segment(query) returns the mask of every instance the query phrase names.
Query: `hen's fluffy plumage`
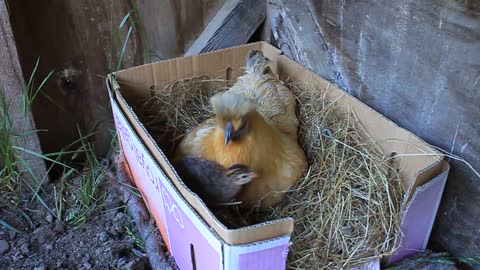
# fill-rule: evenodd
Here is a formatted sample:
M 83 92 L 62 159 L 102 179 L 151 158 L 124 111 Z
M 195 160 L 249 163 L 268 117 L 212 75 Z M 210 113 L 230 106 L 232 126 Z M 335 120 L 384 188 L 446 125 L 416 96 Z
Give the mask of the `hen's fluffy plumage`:
M 276 203 L 284 196 L 284 192 L 296 183 L 303 173 L 307 166 L 306 156 L 297 141 L 297 135 L 298 121 L 295 114 L 295 98 L 292 92 L 277 79 L 268 66 L 269 60 L 260 52 L 254 51 L 249 54 L 247 61 L 246 74 L 240 77 L 232 88 L 211 98 L 216 117 L 206 121 L 185 136 L 178 146 L 176 153 L 176 159 L 188 156 L 193 156 L 215 161 L 225 167 L 235 164 L 244 164 L 257 173 L 257 179 L 246 186 L 238 197 L 248 206 L 270 207 Z M 247 132 L 239 139 L 225 145 L 225 125 L 228 121 L 233 122 L 248 123 Z
M 269 124 L 277 128 L 283 133 L 285 133 L 296 140 L 297 139 L 298 121 L 295 110 L 296 104 L 296 100 L 293 94 L 275 75 L 269 66 L 270 60 L 264 56 L 262 52 L 254 50 L 250 52 L 247 58 L 246 70 L 245 74 L 239 77 L 236 82 L 227 92 L 238 94 L 255 101 L 257 110 Z

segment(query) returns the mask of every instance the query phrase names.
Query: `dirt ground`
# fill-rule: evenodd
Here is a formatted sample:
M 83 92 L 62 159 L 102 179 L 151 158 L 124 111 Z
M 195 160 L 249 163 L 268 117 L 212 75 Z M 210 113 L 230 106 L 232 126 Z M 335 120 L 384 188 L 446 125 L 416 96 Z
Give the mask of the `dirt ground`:
M 107 179 L 100 187 L 105 194 L 102 205 L 90 216 L 86 223 L 78 228 L 58 221 L 38 200 L 31 203 L 26 200 L 14 210 L 4 207 L 0 207 L 0 219 L 24 233 L 16 233 L 4 226 L 0 226 L 0 269 L 122 269 L 151 269 L 147 256 L 143 249 L 141 240 L 135 236 L 136 228 L 116 190 Z M 54 184 L 48 184 L 42 198 L 49 205 L 53 205 Z M 5 202 L 1 202 L 0 206 L 5 206 Z

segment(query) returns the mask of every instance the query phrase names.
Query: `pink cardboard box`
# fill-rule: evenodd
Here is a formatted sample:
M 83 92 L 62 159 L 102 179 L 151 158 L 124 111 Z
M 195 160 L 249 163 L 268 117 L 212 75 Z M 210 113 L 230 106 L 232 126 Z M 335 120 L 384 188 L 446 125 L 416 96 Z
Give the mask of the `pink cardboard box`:
M 281 54 L 279 50 L 266 43 L 260 42 L 194 56 L 174 59 L 127 69 L 109 75 L 107 81 L 112 109 L 118 136 L 129 171 L 144 199 L 160 230 L 162 237 L 180 269 L 260 269 L 264 270 L 285 269 L 291 233 L 293 229 L 293 218 L 286 218 L 263 223 L 234 230 L 227 228 L 218 221 L 199 198 L 185 187 L 161 150 L 141 123 L 130 105 L 138 99 L 150 97 L 150 86 L 158 86 L 179 79 L 203 75 L 219 78 L 230 76 L 234 79 L 241 75 L 247 53 L 254 49 L 261 49 L 273 62 L 272 69 L 282 79 L 291 78 L 314 83 L 321 86 L 329 83 Z M 409 201 L 402 222 L 403 234 L 399 249 L 390 258 L 381 258 L 388 264 L 395 262 L 425 248 L 427 244 L 449 170 L 448 163 L 444 162 L 441 154 L 413 134 L 401 128 L 356 99 L 334 86 L 330 86 L 328 95 L 332 98 L 338 98 L 339 107 L 353 109 L 370 136 L 379 141 L 379 145 L 385 153 L 396 153 L 400 155 L 398 162 L 404 185 L 408 188 Z M 380 269 L 380 260 L 378 259 L 354 269 Z M 428 155 L 407 155 L 421 152 Z

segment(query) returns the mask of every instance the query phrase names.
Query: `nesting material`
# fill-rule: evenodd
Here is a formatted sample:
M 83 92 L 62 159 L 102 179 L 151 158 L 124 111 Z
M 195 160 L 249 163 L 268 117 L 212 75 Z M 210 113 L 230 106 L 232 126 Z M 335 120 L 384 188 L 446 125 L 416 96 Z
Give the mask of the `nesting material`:
M 326 269 L 345 268 L 369 261 L 374 257 L 390 254 L 399 231 L 404 192 L 399 175 L 385 160 L 389 157 L 382 154 L 380 148 L 360 134 L 362 129 L 353 112 L 342 113 L 337 110 L 334 101 L 329 101 L 326 97 L 326 89 L 317 89 L 311 86 L 297 82 L 289 85 L 298 99 L 297 112 L 300 120 L 299 139 L 306 153 L 310 166 L 308 171 L 295 188 L 288 193 L 287 199 L 275 208 L 269 218 L 274 218 L 287 215 L 295 218 L 295 226 L 292 241 L 289 266 L 299 269 L 308 269 L 314 264 Z
M 134 109 L 142 122 L 164 153 L 169 157 L 173 154 L 174 148 L 181 138 L 183 134 L 199 125 L 205 120 L 214 116 L 213 110 L 210 105 L 209 98 L 216 93 L 227 90 L 227 81 L 219 79 L 210 79 L 207 75 L 173 82 L 161 89 L 151 90 L 152 96 L 148 100 L 142 100 L 136 104 Z
M 297 98 L 297 115 L 300 121 L 299 140 L 305 151 L 310 165 L 307 171 L 295 187 L 290 190 L 283 201 L 269 211 L 260 212 L 244 211 L 238 203 L 211 210 L 227 227 L 236 228 L 261 222 L 289 216 L 295 219 L 294 231 L 292 235 L 288 264 L 291 269 L 327 269 L 348 268 L 391 253 L 400 231 L 400 220 L 404 203 L 404 194 L 399 175 L 386 160 L 390 160 L 362 129 L 353 112 L 341 112 L 336 108 L 334 99 L 329 101 L 326 94 L 328 90 L 297 82 L 288 85 Z M 182 134 L 214 115 L 209 103 L 209 97 L 217 92 L 225 90 L 226 82 L 221 80 L 212 80 L 205 77 L 198 77 L 172 83 L 154 94 L 149 100 L 139 103 L 136 110 L 141 120 L 167 156 L 171 155 Z

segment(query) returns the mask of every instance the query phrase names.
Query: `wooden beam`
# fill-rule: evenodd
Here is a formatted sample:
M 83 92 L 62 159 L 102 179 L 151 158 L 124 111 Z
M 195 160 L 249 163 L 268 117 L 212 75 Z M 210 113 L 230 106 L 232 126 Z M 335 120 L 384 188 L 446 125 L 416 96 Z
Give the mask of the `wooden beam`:
M 11 27 L 7 8 L 4 0 L 0 0 L 0 59 L 2 59 L 0 66 L 0 92 L 4 98 L 13 125 L 11 129 L 12 134 L 25 134 L 35 130 L 35 124 L 30 110 L 25 116 L 24 109 L 24 94 L 25 84 Z M 23 151 L 15 151 L 15 158 L 23 159 L 24 163 L 16 159 L 18 169 L 31 184 L 34 177 L 40 180 L 47 176 L 45 163 L 43 159 L 34 156 Z M 13 145 L 41 154 L 42 153 L 37 133 L 31 133 L 27 136 L 21 136 L 13 137 Z M 31 171 L 34 175 L 27 174 L 27 169 Z M 6 116 L 0 115 L 1 118 Z
M 270 12 L 268 11 L 270 8 L 270 4 L 267 0 L 266 7 L 266 13 L 264 22 L 262 26 L 261 27 L 261 40 L 265 42 L 270 43 L 272 42 L 272 33 L 269 15 L 270 17 Z
M 117 69 L 120 54 L 128 29 L 133 24 L 134 14 L 130 17 L 123 27 L 121 41 L 116 36 L 121 21 L 132 8 L 131 1 L 93 0 L 74 0 L 52 1 L 47 5 L 41 1 L 21 0 L 8 0 L 11 16 L 11 21 L 23 71 L 27 75 L 32 69 L 38 56 L 42 61 L 37 73 L 42 77 L 53 69 L 56 73 L 44 86 L 33 107 L 37 128 L 49 131 L 39 133 L 43 151 L 55 153 L 79 138 L 77 124 L 84 134 L 96 133 L 91 138 L 94 143 L 97 155 L 103 156 L 108 153 L 112 137 L 109 130 L 114 128 L 107 92 L 104 86 L 104 81 L 101 77 Z M 121 68 L 131 67 L 143 63 L 143 55 L 142 44 L 136 28 L 131 33 Z
M 224 4 L 225 0 L 202 0 L 198 1 L 186 0 L 164 0 L 160 1 L 135 1 L 140 15 L 139 18 L 141 21 L 144 45 L 147 52 L 145 55 L 145 63 L 153 62 L 172 58 L 182 56 L 211 20 Z
M 166 1 L 137 1 L 137 5 L 140 16 L 141 25 L 143 32 L 143 36 L 147 52 L 144 55 L 144 62 L 147 63 L 168 59 L 180 56 L 183 52 L 183 46 L 180 33 L 177 13 L 179 12 L 175 3 L 175 1 L 168 0 Z
M 262 0 L 227 0 L 223 6 L 184 55 L 189 56 L 201 53 L 225 48 L 240 45 L 246 43 L 255 31 L 265 19 L 266 7 L 266 1 Z
M 344 84 L 338 76 L 339 73 L 331 62 L 325 60 L 332 58 L 329 54 L 327 42 L 324 40 L 321 28 L 319 28 L 310 10 L 308 1 L 284 0 L 270 0 L 268 7 L 268 17 L 273 37 L 273 43 L 280 48 L 285 55 L 306 67 L 308 69 L 329 80 L 343 88 Z
M 458 161 L 451 160 L 452 167 L 430 239 L 430 245 L 435 244 L 456 256 L 465 257 L 479 255 L 480 239 L 478 232 L 478 218 L 480 214 L 480 191 L 479 178 L 469 166 L 480 169 L 480 145 L 478 120 L 480 116 L 480 68 L 479 63 L 480 20 L 473 18 L 480 13 L 479 1 L 448 1 L 413 1 L 409 0 L 387 1 L 368 0 L 362 1 L 340 1 L 318 0 L 295 1 L 291 0 L 270 0 L 271 20 L 275 40 L 284 53 L 320 75 L 336 83 L 363 102 L 404 128 L 408 129 L 426 141 L 468 161 L 468 166 Z

